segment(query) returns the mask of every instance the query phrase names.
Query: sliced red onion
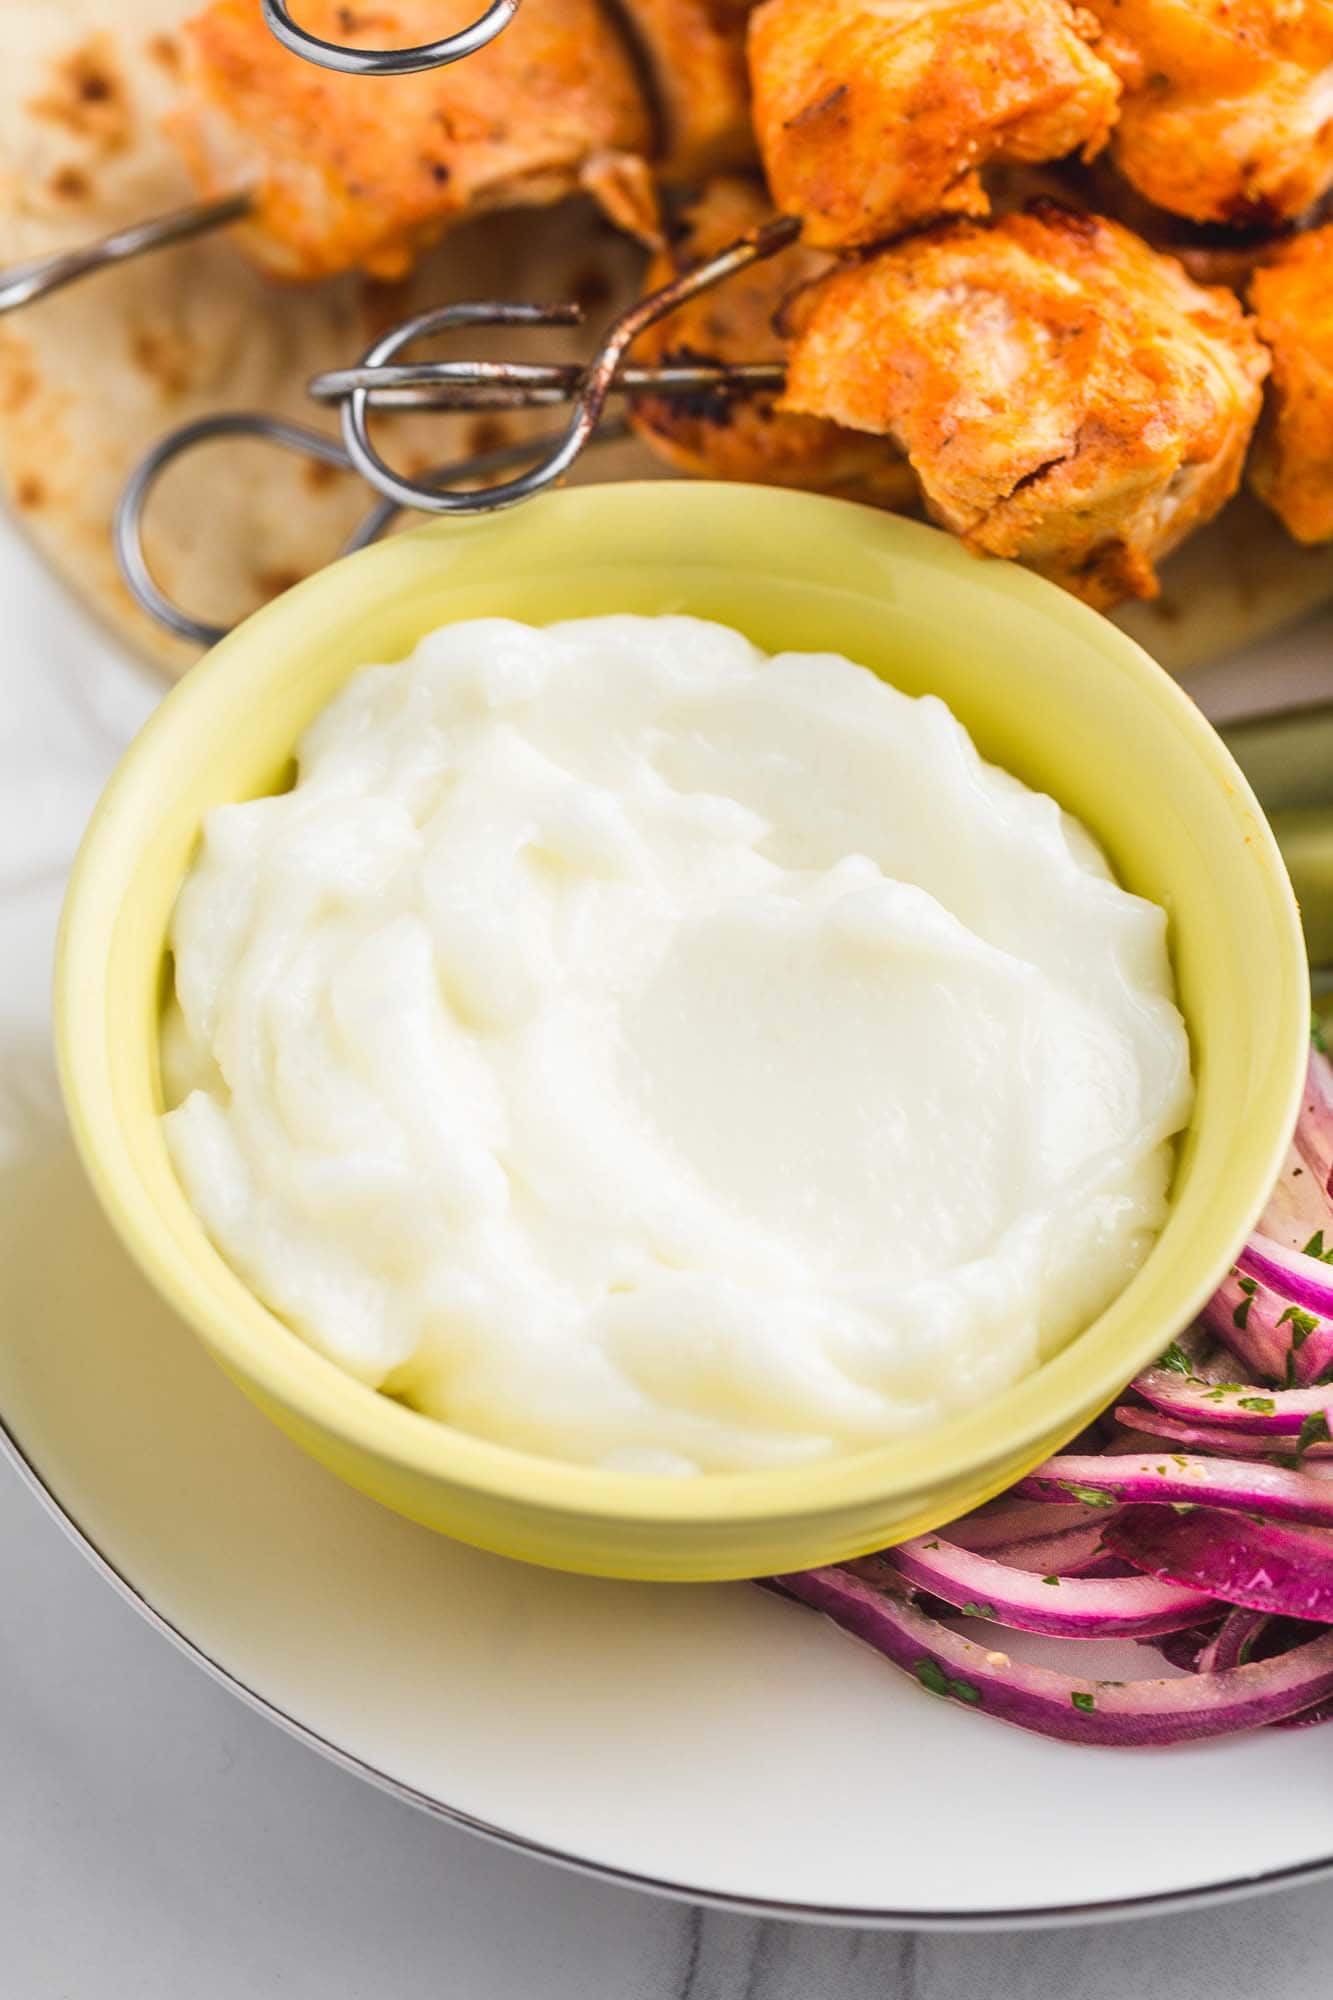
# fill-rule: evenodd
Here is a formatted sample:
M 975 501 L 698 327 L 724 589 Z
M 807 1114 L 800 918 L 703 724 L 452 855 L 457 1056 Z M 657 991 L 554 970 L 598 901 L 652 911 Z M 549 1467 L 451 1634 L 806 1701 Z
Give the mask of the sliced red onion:
M 1333 1527 L 1333 1482 L 1284 1468 L 1199 1455 L 1167 1454 L 1161 1457 L 1058 1457 L 1047 1461 L 1019 1483 L 1018 1491 L 1038 1497 L 1087 1499 L 1100 1492 L 1111 1502 L 1173 1506 L 1232 1508 L 1321 1527 Z M 1107 1544 L 1119 1549 L 1119 1542 L 1107 1533 Z
M 1241 1607 L 1230 1610 L 1207 1645 L 1200 1651 L 1194 1670 L 1201 1672 L 1223 1671 L 1246 1663 L 1257 1640 L 1271 1622 L 1268 1614 L 1248 1608 Z
M 958 1547 L 934 1534 L 896 1545 L 885 1556 L 854 1567 L 868 1582 L 881 1582 L 886 1567 L 968 1616 L 988 1619 L 1009 1628 L 1072 1638 L 1147 1637 L 1192 1626 L 1214 1608 L 1210 1594 L 1165 1584 L 1139 1574 L 1096 1579 L 1015 1569 L 1003 1562 Z
M 1274 1726 L 1285 1730 L 1308 1728 L 1333 1720 L 1333 1699 L 1326 1699 L 1310 1708 L 1279 1720 Z
M 1333 1365 L 1333 1268 L 1320 1258 L 1255 1233 L 1239 1256 L 1233 1269 L 1202 1313 L 1203 1321 L 1251 1373 L 1294 1387 L 1320 1383 Z M 1326 1239 L 1322 1230 L 1308 1240 L 1322 1250 Z M 1333 1222 L 1330 1218 L 1329 1239 L 1333 1248 Z
M 1054 1505 L 1044 1501 L 1021 1501 L 1009 1497 L 1003 1507 L 994 1506 L 962 1516 L 941 1528 L 940 1533 L 959 1546 L 978 1552 L 1012 1551 L 1026 1541 L 1039 1539 L 1046 1540 L 1070 1528 L 1102 1524 L 1104 1516 L 1101 1508 L 1075 1502 Z
M 1296 1439 L 1232 1432 L 1222 1427 L 1181 1421 L 1162 1412 L 1130 1406 L 1118 1406 L 1115 1417 L 1138 1437 L 1138 1450 L 1146 1454 L 1155 1438 L 1164 1439 L 1180 1447 L 1247 1458 L 1269 1459 L 1275 1454 L 1289 1454 L 1296 1449 Z M 1333 1457 L 1333 1441 L 1321 1439 L 1301 1447 L 1301 1458 L 1326 1459 Z
M 1297 1250 L 1305 1248 L 1313 1235 L 1322 1238 L 1325 1247 L 1333 1248 L 1328 1236 L 1333 1207 L 1333 1073 L 1327 1057 L 1312 1048 L 1301 1110 L 1289 1154 L 1260 1221 L 1260 1232 Z
M 918 1679 L 930 1691 L 1041 1734 L 1089 1744 L 1116 1745 L 1163 1745 L 1231 1734 L 1300 1713 L 1333 1696 L 1333 1631 L 1278 1657 L 1216 1674 L 1120 1683 L 1075 1677 L 1011 1660 L 1005 1652 L 972 1642 L 941 1622 L 927 1618 L 904 1596 L 877 1588 L 843 1569 L 826 1569 L 783 1575 L 773 1580 L 780 1590 L 819 1610 Z
M 1108 1542 L 1137 1566 L 1160 1579 L 1202 1590 L 1228 1603 L 1269 1614 L 1326 1623 L 1333 1623 L 1333 1539 L 1272 1521 L 1252 1521 L 1219 1509 L 1204 1506 L 1181 1516 L 1158 1507 L 1128 1507 L 1108 1532 Z
M 1220 1383 L 1210 1384 L 1160 1365 L 1137 1377 L 1132 1386 L 1149 1404 L 1184 1421 L 1208 1424 L 1251 1435 L 1298 1438 L 1303 1428 L 1321 1417 L 1326 1427 L 1333 1408 L 1333 1387 L 1278 1389 L 1256 1384 Z
M 1051 1574 L 1066 1576 L 1086 1574 L 1108 1561 L 1102 1531 L 1117 1510 L 1104 1511 L 1096 1522 L 1087 1526 L 1076 1526 L 1044 1539 L 1029 1539 L 1010 1548 L 1000 1548 L 990 1552 L 996 1560 L 1019 1570 L 1038 1575 Z
M 1295 1135 L 1295 1147 L 1307 1169 L 1316 1181 L 1327 1202 L 1333 1207 L 1333 1065 L 1319 1049 L 1311 1047 L 1306 1084 Z
M 1333 1268 L 1319 1256 L 1305 1254 L 1303 1250 L 1291 1249 L 1259 1233 L 1254 1233 L 1237 1259 L 1238 1268 L 1275 1292 L 1280 1292 L 1316 1316 L 1333 1318 Z M 1333 1237 L 1333 1221 L 1331 1217 L 1328 1234 Z

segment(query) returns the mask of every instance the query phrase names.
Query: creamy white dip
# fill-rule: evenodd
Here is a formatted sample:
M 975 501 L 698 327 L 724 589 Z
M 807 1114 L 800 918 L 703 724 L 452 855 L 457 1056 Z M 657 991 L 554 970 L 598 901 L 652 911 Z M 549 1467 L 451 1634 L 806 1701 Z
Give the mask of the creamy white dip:
M 167 1140 L 189 1198 L 224 1257 L 293 1329 L 355 1376 L 473 1434 L 567 1460 L 669 1474 L 772 1466 L 870 1446 L 985 1401 L 1085 1325 L 1130 1279 L 1162 1223 L 1175 1134 L 1192 1103 L 1187 1037 L 1174 1001 L 1162 910 L 1120 889 L 1091 838 L 1055 803 L 985 762 L 940 700 L 908 698 L 837 655 L 764 656 L 734 630 L 692 619 L 609 616 L 538 629 L 492 619 L 437 630 L 404 663 L 361 671 L 306 733 L 289 793 L 214 810 L 172 921 L 177 1003 L 166 1022 Z

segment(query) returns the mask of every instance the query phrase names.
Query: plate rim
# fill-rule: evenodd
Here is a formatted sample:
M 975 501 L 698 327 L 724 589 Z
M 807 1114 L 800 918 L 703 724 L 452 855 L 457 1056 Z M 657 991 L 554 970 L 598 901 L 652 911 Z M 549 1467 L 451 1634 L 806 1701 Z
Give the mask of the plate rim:
M 768 1920 L 849 1928 L 946 1934 L 1052 1930 L 1202 1909 L 1333 1878 L 1333 1855 L 1191 1888 L 1090 1902 L 1035 1905 L 1003 1910 L 907 1910 L 881 1906 L 810 1904 L 712 1890 L 619 1867 L 537 1841 L 421 1791 L 326 1737 L 224 1666 L 150 1600 L 65 1504 L 35 1465 L 0 1410 L 0 1457 L 93 1570 L 155 1631 L 234 1698 L 343 1771 L 428 1816 L 500 1848 L 597 1881 L 695 1907 Z

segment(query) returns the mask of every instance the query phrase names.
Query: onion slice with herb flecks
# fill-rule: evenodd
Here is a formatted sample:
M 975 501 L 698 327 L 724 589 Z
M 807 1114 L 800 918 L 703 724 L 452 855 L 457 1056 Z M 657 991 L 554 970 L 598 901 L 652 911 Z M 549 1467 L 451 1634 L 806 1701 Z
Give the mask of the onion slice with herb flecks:
M 896 1572 L 909 1583 L 956 1607 L 962 1616 L 992 1620 L 1008 1628 L 1078 1639 L 1153 1636 L 1194 1626 L 1215 1607 L 1211 1593 L 1160 1582 L 1143 1574 L 1094 1578 L 1019 1570 L 1005 1563 L 960 1548 L 929 1534 L 896 1546 L 884 1556 L 851 1567 L 873 1584 Z
M 1230 1430 L 1273 1438 L 1295 1438 L 1312 1422 L 1323 1422 L 1326 1437 L 1333 1405 L 1333 1387 L 1323 1386 L 1287 1390 L 1258 1384 L 1208 1383 L 1160 1365 L 1139 1376 L 1131 1386 L 1152 1406 L 1183 1420 L 1210 1423 Z
M 1181 1516 L 1154 1506 L 1127 1508 L 1107 1532 L 1110 1545 L 1149 1575 L 1206 1592 L 1217 1600 L 1273 1615 L 1333 1624 L 1333 1541 L 1326 1535 L 1270 1521 L 1249 1519 L 1217 1508 L 1203 1507 Z
M 1233 1457 L 1301 1462 L 1333 1457 L 1333 1441 L 1323 1436 L 1323 1427 L 1317 1414 L 1312 1427 L 1320 1435 L 1305 1439 L 1255 1435 L 1214 1426 L 1183 1421 L 1158 1410 L 1121 1405 L 1113 1412 L 1117 1421 L 1142 1436 L 1166 1440 L 1163 1449 L 1228 1455 Z
M 1202 1315 L 1203 1324 L 1250 1370 L 1295 1388 L 1323 1383 L 1333 1365 L 1333 1267 L 1310 1250 L 1317 1244 L 1322 1254 L 1325 1239 L 1322 1230 L 1311 1237 L 1305 1250 L 1291 1249 L 1256 1232 Z
M 1019 1490 L 1040 1497 L 1089 1499 L 1100 1492 L 1109 1506 L 1119 1503 L 1193 1507 L 1211 1504 L 1319 1527 L 1333 1527 L 1333 1482 L 1286 1468 L 1195 1455 L 1175 1454 L 1160 1458 L 1102 1457 L 1057 1457 L 1047 1461 L 1019 1483 Z
M 1287 1161 L 1256 1229 L 1202 1316 L 1203 1323 L 1242 1363 L 1249 1372 L 1288 1386 L 1305 1386 L 1327 1381 L 1333 1368 L 1333 1068 L 1319 1047 L 1312 1047 L 1298 1123 Z
M 1113 1682 L 1068 1675 L 1011 1660 L 1001 1649 L 982 1646 L 918 1610 L 907 1596 L 880 1589 L 845 1570 L 834 1568 L 778 1576 L 773 1581 L 782 1592 L 811 1606 L 915 1676 L 927 1691 L 1039 1733 L 1093 1745 L 1166 1745 L 1226 1735 L 1295 1715 L 1333 1696 L 1333 1631 L 1275 1658 L 1214 1674 Z

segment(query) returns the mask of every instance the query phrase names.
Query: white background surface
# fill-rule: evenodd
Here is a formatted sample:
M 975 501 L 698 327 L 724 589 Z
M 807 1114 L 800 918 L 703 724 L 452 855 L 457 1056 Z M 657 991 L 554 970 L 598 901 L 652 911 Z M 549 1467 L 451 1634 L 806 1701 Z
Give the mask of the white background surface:
M 6 1468 L 0 1466 L 0 1988 L 4 2000 L 154 2000 L 455 1995 L 471 2000 L 666 2000 L 804 2000 L 881 1995 L 923 2000 L 985 1993 L 1025 2000 L 1113 2000 L 1141 1991 L 1163 2000 L 1324 1990 L 1333 1942 L 1333 1884 L 1131 1925 L 1024 1936 L 946 1938 L 827 1931 L 696 1912 L 513 1856 L 430 1820 L 328 1765 L 211 1682 L 115 1597 Z M 90 638 L 83 619 L 10 536 L 0 537 L 0 591 L 9 664 L 0 719 L 0 795 L 7 827 L 24 827 L 23 847 L 0 842 L 4 936 L 50 939 L 74 827 L 91 804 L 117 746 L 155 698 L 154 684 Z M 0 1003 L 9 1042 L 32 1055 L 0 1077 L 0 1091 L 45 1099 L 53 1090 L 40 1019 L 15 1020 L 0 961 Z M 1317 627 L 1281 673 L 1281 693 L 1333 688 L 1333 671 Z M 1213 708 L 1233 711 L 1244 676 L 1219 669 L 1208 677 Z M 1069 1838 L 1097 1801 L 1069 1800 Z M 1145 1811 L 1170 1811 L 1166 1771 L 1158 1799 L 1145 1788 Z M 1237 1854 L 1243 1855 L 1244 1807 L 1236 1801 Z

